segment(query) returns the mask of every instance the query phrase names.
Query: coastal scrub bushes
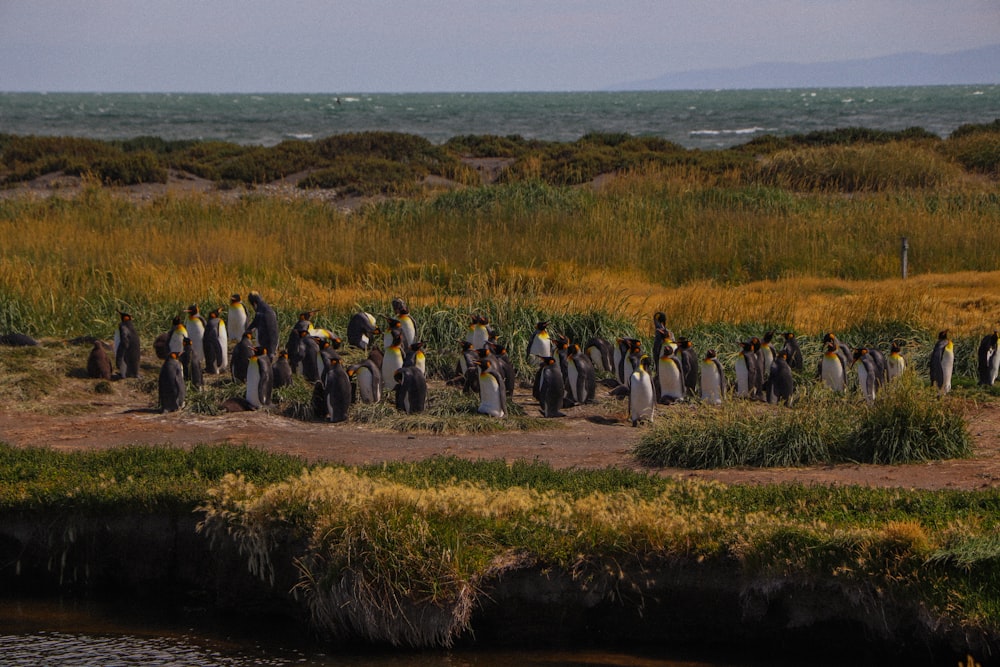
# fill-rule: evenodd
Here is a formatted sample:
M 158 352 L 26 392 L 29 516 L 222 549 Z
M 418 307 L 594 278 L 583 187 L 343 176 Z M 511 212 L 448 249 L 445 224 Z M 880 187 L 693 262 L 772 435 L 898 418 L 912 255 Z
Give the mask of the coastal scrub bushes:
M 796 190 L 812 190 L 846 192 L 873 192 L 914 188 L 932 189 L 956 182 L 961 171 L 934 151 L 909 143 L 894 143 L 889 145 L 871 146 L 832 146 L 782 151 L 772 154 L 761 162 L 758 173 L 759 181 L 768 185 Z

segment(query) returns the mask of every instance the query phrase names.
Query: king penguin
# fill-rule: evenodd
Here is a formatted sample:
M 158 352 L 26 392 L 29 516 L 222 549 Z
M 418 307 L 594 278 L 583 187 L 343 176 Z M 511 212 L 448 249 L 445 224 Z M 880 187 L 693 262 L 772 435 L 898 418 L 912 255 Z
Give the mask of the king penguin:
M 397 297 L 393 300 L 392 305 L 396 317 L 399 321 L 402 335 L 402 345 L 403 349 L 408 349 L 414 343 L 418 341 L 417 336 L 416 325 L 405 302 L 402 298 Z
M 721 405 L 727 390 L 727 383 L 723 367 L 719 361 L 715 349 L 708 349 L 700 365 L 700 397 L 704 402 L 714 405 Z
M 421 341 L 416 341 L 410 344 L 404 355 L 404 366 L 416 366 L 421 372 L 426 373 L 426 362 L 425 343 Z
M 478 414 L 483 414 L 502 419 L 506 414 L 506 397 L 503 380 L 493 367 L 490 358 L 478 360 L 479 372 L 479 387 L 480 403 L 477 410 Z
M 248 298 L 249 302 L 254 309 L 254 317 L 246 328 L 256 330 L 258 345 L 272 353 L 278 349 L 279 333 L 277 315 L 271 306 L 267 304 L 258 292 L 252 291 Z
M 218 375 L 228 367 L 228 351 L 227 332 L 225 323 L 220 316 L 220 309 L 213 309 L 209 314 L 204 335 L 204 346 L 205 368 L 208 373 Z
M 465 339 L 471 344 L 474 350 L 478 350 L 484 348 L 489 339 L 491 334 L 488 317 L 478 314 L 474 314 L 470 316 L 470 322 Z
M 385 349 L 381 366 L 381 371 L 383 383 L 383 392 L 388 392 L 393 390 L 396 385 L 396 371 L 403 367 L 403 355 L 401 347 L 401 335 L 399 331 L 393 332 L 390 344 Z
M 160 406 L 163 412 L 174 412 L 183 408 L 185 401 L 185 385 L 182 368 L 177 353 L 171 352 L 161 367 L 158 380 L 158 389 Z
M 191 384 L 194 389 L 200 390 L 204 388 L 202 365 L 196 355 L 194 343 L 191 338 L 185 338 L 183 344 L 183 351 L 179 359 L 181 363 L 185 379 Z
M 327 417 L 331 423 L 343 422 L 347 420 L 352 395 L 350 379 L 339 355 L 330 358 L 330 367 L 323 382 L 324 386 Z
M 788 351 L 788 362 L 790 367 L 795 371 L 801 372 L 804 366 L 803 357 L 796 335 L 792 332 L 786 332 L 781 334 L 784 341 L 782 349 Z
M 270 359 L 267 348 L 256 348 L 248 363 L 245 398 L 255 410 L 271 404 L 273 379 Z
M 232 355 L 230 367 L 231 372 L 234 379 L 240 382 L 246 382 L 248 370 L 249 361 L 254 352 L 254 347 L 252 341 L 253 334 L 252 330 L 247 330 L 242 333 L 239 341 L 232 351 Z
M 366 359 L 360 363 L 348 369 L 349 376 L 353 378 L 355 382 L 358 396 L 361 402 L 367 404 L 377 403 L 381 401 L 382 380 L 380 368 L 370 359 Z
M 944 330 L 938 333 L 938 339 L 932 352 L 930 360 L 930 377 L 932 386 L 936 386 L 941 394 L 947 394 L 951 388 L 951 382 L 954 365 L 954 349 L 953 342 L 949 339 L 949 330 Z
M 637 426 L 640 421 L 652 421 L 654 417 L 655 395 L 652 379 L 648 370 L 650 361 L 648 356 L 644 355 L 640 358 L 639 363 L 628 379 L 629 398 L 628 403 L 629 419 L 633 427 Z
M 200 310 L 197 304 L 192 304 L 184 311 L 187 315 L 185 321 L 185 325 L 188 336 L 192 342 L 192 353 L 194 362 L 203 367 L 205 361 L 204 346 L 204 338 L 206 327 L 206 323 L 205 318 L 201 315 Z
M 657 401 L 661 404 L 669 404 L 683 399 L 686 389 L 684 382 L 684 375 L 680 358 L 676 355 L 672 346 L 668 344 L 661 345 L 660 356 L 657 362 L 657 370 L 655 380 Z
M 1000 339 L 1000 335 L 995 329 L 992 333 L 983 337 L 978 348 L 977 357 L 978 383 L 981 386 L 991 386 L 995 383 L 1000 367 L 1000 355 L 997 354 L 998 350 L 998 339 Z
M 876 365 L 869 354 L 867 348 L 858 348 L 852 351 L 852 357 L 851 367 L 857 367 L 858 381 L 859 390 L 866 402 L 870 404 L 874 402 L 878 385 L 877 377 L 878 373 Z
M 890 353 L 887 359 L 887 376 L 889 381 L 901 376 L 905 371 L 906 367 L 906 363 L 905 359 L 902 355 L 900 345 L 894 342 L 892 344 Z
M 612 347 L 608 341 L 599 336 L 595 336 L 588 340 L 584 348 L 585 353 L 590 357 L 594 365 L 595 371 L 600 371 L 606 373 L 614 373 L 613 352 Z
M 548 321 L 538 321 L 536 325 L 535 329 L 530 338 L 527 346 L 526 357 L 529 361 L 535 358 L 539 359 L 552 356 L 552 347 L 548 330 Z
M 174 352 L 179 355 L 183 353 L 184 343 L 184 339 L 188 337 L 187 329 L 181 318 L 175 317 L 168 338 L 168 352 Z
M 398 368 L 393 375 L 394 389 L 396 393 L 395 404 L 398 410 L 407 414 L 423 412 L 425 408 L 427 388 L 426 379 L 423 373 L 414 366 Z
M 846 388 L 846 368 L 842 359 L 837 350 L 835 343 L 833 341 L 826 343 L 824 351 L 823 357 L 820 363 L 820 377 L 823 384 L 834 392 L 843 393 Z
M 228 333 L 228 340 L 238 343 L 241 339 L 245 330 L 248 319 L 246 310 L 241 300 L 240 294 L 232 294 L 230 298 L 230 304 L 227 311 Z
M 359 311 L 352 316 L 349 321 L 347 327 L 347 335 L 348 343 L 353 346 L 363 350 L 367 350 L 377 336 L 381 334 L 375 316 L 365 311 Z
M 766 394 L 768 403 L 773 404 L 784 402 L 786 406 L 791 407 L 795 388 L 794 379 L 791 368 L 787 361 L 788 353 L 784 351 L 779 351 L 773 360 L 768 375 L 766 386 Z
M 140 350 L 140 341 L 130 314 L 119 311 L 120 321 L 115 336 L 115 359 L 120 378 L 139 378 Z
M 594 365 L 590 357 L 581 351 L 579 345 L 575 344 L 570 346 L 567 356 L 568 360 L 568 384 L 573 401 L 577 404 L 583 404 L 592 402 L 596 395 L 596 378 Z
M 292 371 L 288 359 L 288 355 L 286 351 L 280 351 L 276 357 L 272 367 L 273 379 L 273 387 L 276 389 L 288 386 L 292 383 Z
M 534 396 L 539 402 L 543 417 L 549 418 L 566 416 L 561 411 L 563 404 L 565 392 L 565 387 L 558 361 L 552 356 L 540 357 L 540 364 L 536 372 L 536 377 L 534 385 Z

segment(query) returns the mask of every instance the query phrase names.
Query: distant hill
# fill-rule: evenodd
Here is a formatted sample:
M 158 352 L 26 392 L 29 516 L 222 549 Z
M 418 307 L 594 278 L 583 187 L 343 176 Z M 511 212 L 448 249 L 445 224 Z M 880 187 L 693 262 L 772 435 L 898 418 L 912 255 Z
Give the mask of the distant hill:
M 760 63 L 741 67 L 698 70 L 668 73 L 656 78 L 608 86 L 606 90 L 660 90 L 836 87 L 862 87 L 1000 83 L 1000 44 L 947 54 L 903 53 L 874 58 L 807 64 L 782 62 Z

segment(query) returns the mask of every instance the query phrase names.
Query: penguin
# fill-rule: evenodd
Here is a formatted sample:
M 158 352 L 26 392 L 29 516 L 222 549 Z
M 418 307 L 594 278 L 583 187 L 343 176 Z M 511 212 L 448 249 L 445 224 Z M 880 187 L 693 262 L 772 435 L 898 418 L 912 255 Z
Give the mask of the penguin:
M 674 347 L 673 342 L 673 333 L 666 326 L 666 315 L 662 312 L 656 312 L 653 317 L 654 325 L 653 359 L 660 359 L 664 344 L 668 344 Z
M 39 341 L 26 334 L 18 333 L 8 333 L 0 335 L 0 345 L 3 345 L 13 347 L 34 347 L 40 345 Z
M 786 332 L 781 334 L 784 341 L 782 349 L 788 351 L 788 363 L 793 371 L 801 372 L 804 366 L 802 353 L 795 334 L 792 332 Z
M 161 367 L 158 380 L 158 386 L 159 400 L 162 412 L 174 412 L 183 408 L 185 401 L 185 385 L 182 368 L 177 353 L 171 351 Z
M 995 329 L 994 332 L 983 337 L 980 343 L 977 354 L 978 385 L 982 386 L 991 386 L 995 383 L 1000 365 L 1000 355 L 997 355 L 999 334 Z
M 330 367 L 323 382 L 327 420 L 333 424 L 348 420 L 348 413 L 351 402 L 352 390 L 351 381 L 339 355 L 335 355 L 330 360 Z
M 875 387 L 876 391 L 882 387 L 888 380 L 887 365 L 885 357 L 880 350 L 872 346 L 867 346 L 863 348 L 872 361 L 875 371 Z
M 789 354 L 785 351 L 780 351 L 774 358 L 770 367 L 766 384 L 766 394 L 768 403 L 775 404 L 783 401 L 787 407 L 791 407 L 795 388 L 794 379 L 791 368 L 787 361 Z
M 838 339 L 836 335 L 832 332 L 827 332 L 823 337 L 821 344 L 825 346 L 828 343 L 833 342 L 836 347 L 837 354 L 843 359 L 845 366 L 850 366 L 853 356 L 853 349 Z
M 381 371 L 372 359 L 367 359 L 362 362 L 353 366 L 348 369 L 348 375 L 354 379 L 358 397 L 363 404 L 380 403 L 382 386 Z
M 637 426 L 640 421 L 652 421 L 654 417 L 654 408 L 656 401 L 652 379 L 649 370 L 650 361 L 648 355 L 643 355 L 640 359 L 639 364 L 629 377 L 627 384 L 629 390 L 628 407 L 629 419 L 633 427 Z
M 299 332 L 300 334 L 300 341 L 301 357 L 299 365 L 302 375 L 308 382 L 313 383 L 320 381 L 324 366 L 319 345 L 319 340 L 308 335 L 308 331 L 303 330 Z M 290 355 L 289 360 L 294 372 L 295 366 L 293 363 L 293 359 Z
M 868 404 L 872 403 L 875 399 L 877 387 L 877 380 L 876 382 L 877 370 L 875 364 L 865 348 L 856 348 L 852 354 L 851 368 L 857 366 L 858 380 L 859 390 Z
M 393 300 L 392 305 L 396 318 L 400 323 L 400 327 L 402 335 L 402 345 L 403 349 L 408 349 L 413 343 L 417 342 L 416 324 L 411 315 L 404 300 L 398 297 Z
M 367 350 L 375 338 L 382 333 L 377 324 L 375 316 L 367 312 L 361 311 L 354 314 L 350 319 L 347 326 L 347 338 L 350 345 L 363 350 Z
M 549 418 L 566 416 L 561 411 L 563 404 L 565 389 L 564 383 L 558 362 L 554 357 L 550 356 L 540 357 L 540 364 L 536 372 L 533 395 L 539 401 L 543 417 Z
M 383 392 L 388 392 L 393 390 L 396 385 L 396 371 L 403 367 L 403 356 L 401 348 L 401 335 L 399 331 L 395 331 L 392 335 L 391 343 L 385 349 L 381 366 L 381 372 L 383 383 Z
M 608 341 L 598 336 L 589 339 L 584 347 L 584 351 L 590 358 L 596 371 L 600 371 L 606 373 L 614 373 L 614 365 L 612 360 L 613 354 L 612 347 Z
M 466 337 L 466 339 L 472 346 L 475 351 L 483 348 L 489 340 L 491 334 L 489 326 L 489 320 L 484 316 L 477 314 L 471 315 L 471 320 Z
M 476 412 L 498 418 L 506 417 L 506 397 L 503 380 L 492 364 L 489 358 L 478 360 L 479 374 L 479 387 L 480 403 Z
M 727 390 L 727 383 L 725 373 L 714 349 L 708 349 L 699 367 L 700 397 L 704 402 L 714 405 L 721 405 Z
M 277 315 L 271 306 L 267 304 L 258 292 L 252 291 L 248 297 L 248 301 L 254 309 L 254 316 L 250 323 L 246 325 L 246 329 L 256 330 L 258 346 L 272 352 L 278 349 L 279 333 Z
M 204 349 L 204 338 L 206 327 L 206 320 L 201 314 L 197 304 L 191 304 L 188 308 L 183 311 L 188 314 L 184 322 L 188 337 L 192 342 L 192 353 L 194 362 L 199 365 L 203 365 L 205 360 Z
M 409 345 L 404 358 L 404 366 L 416 366 L 422 372 L 426 374 L 426 355 L 424 351 L 425 343 L 421 341 L 415 341 Z
M 246 382 L 248 369 L 249 361 L 254 352 L 254 347 L 252 341 L 253 333 L 251 329 L 243 332 L 240 340 L 234 348 L 232 352 L 232 357 L 230 367 L 233 379 L 241 382 Z
M 87 362 L 87 369 L 88 377 L 99 379 L 110 380 L 112 376 L 112 365 L 103 342 L 98 340 L 93 342 L 93 347 L 89 354 Z
M 932 386 L 938 387 L 941 394 L 947 394 L 951 388 L 951 382 L 954 365 L 954 348 L 953 343 L 949 338 L 949 330 L 944 330 L 938 333 L 938 339 L 932 352 L 930 360 L 930 377 Z
M 669 404 L 683 399 L 686 389 L 684 382 L 684 375 L 679 356 L 675 354 L 673 347 L 664 343 L 661 347 L 660 357 L 657 362 L 656 375 L 654 380 L 657 401 L 661 404 Z
M 282 388 L 291 384 L 293 375 L 288 358 L 287 351 L 280 351 L 276 357 L 272 366 L 273 382 L 273 388 L 276 389 Z
M 696 397 L 699 377 L 698 357 L 693 348 L 693 343 L 687 338 L 681 337 L 676 342 L 675 356 L 679 356 L 684 377 L 684 385 L 687 393 L 692 396 Z
M 841 357 L 837 352 L 836 344 L 831 341 L 825 345 L 824 353 L 820 363 L 820 377 L 823 384 L 834 392 L 843 393 L 846 389 L 846 367 Z
M 332 360 L 336 357 L 339 358 L 339 353 L 336 351 L 339 346 L 339 339 L 327 339 L 319 337 L 313 337 L 312 340 L 316 341 L 318 351 L 317 364 L 320 370 L 320 374 L 319 379 L 321 382 L 325 380 L 326 373 L 329 372 Z M 335 346 L 334 340 L 338 341 Z
M 228 323 L 228 340 L 239 343 L 247 326 L 248 316 L 245 308 L 241 300 L 241 295 L 237 293 L 231 295 L 226 319 Z
M 755 384 L 753 388 L 754 396 L 760 400 L 766 400 L 766 393 L 764 389 L 764 383 L 766 382 L 769 366 L 764 366 L 764 355 L 762 351 L 762 342 L 758 337 L 754 336 L 749 340 L 753 354 L 752 360 L 755 365 Z
M 549 333 L 547 329 L 548 325 L 548 321 L 538 321 L 536 325 L 535 329 L 530 338 L 527 346 L 526 359 L 530 361 L 534 358 L 543 358 L 552 356 L 552 345 Z
M 183 353 L 184 339 L 188 337 L 187 329 L 181 318 L 175 317 L 173 320 L 173 324 L 168 337 L 168 352 L 174 352 L 179 355 Z
M 208 373 L 218 375 L 228 367 L 228 355 L 227 332 L 225 323 L 220 316 L 220 309 L 213 309 L 209 314 L 204 334 L 203 344 L 205 364 L 205 369 Z
M 115 336 L 114 346 L 116 367 L 121 378 L 139 378 L 140 350 L 140 341 L 130 314 L 119 311 L 120 321 Z
M 311 335 L 313 335 L 313 326 L 310 318 L 319 311 L 313 310 L 311 311 L 305 311 L 298 313 L 296 322 L 293 326 L 293 331 L 298 331 L 305 330 Z
M 761 340 L 760 345 L 760 352 L 762 356 L 764 367 L 770 369 L 773 363 L 776 354 L 773 345 L 773 340 L 775 335 L 775 331 L 767 331 Z
M 397 410 L 409 414 L 422 412 L 425 408 L 427 388 L 426 379 L 423 373 L 413 365 L 408 367 L 399 367 L 393 374 L 394 389 L 396 393 L 395 402 Z
M 454 376 L 446 383 L 452 386 L 457 386 L 461 385 L 464 393 L 470 393 L 479 390 L 475 383 L 478 381 L 479 368 L 477 363 L 478 357 L 477 351 L 472 348 L 472 343 L 467 340 L 463 339 L 459 341 L 460 349 L 454 372 Z
M 270 405 L 273 382 L 270 359 L 266 348 L 256 348 L 248 362 L 245 397 L 250 406 L 255 409 Z
M 550 342 L 553 357 L 559 362 L 560 370 L 563 376 L 566 386 L 567 394 L 569 391 L 569 382 L 567 377 L 568 373 L 568 352 L 570 343 L 569 338 L 563 335 L 556 335 Z
M 581 351 L 578 344 L 571 345 L 567 354 L 568 368 L 568 384 L 572 400 L 577 404 L 583 404 L 592 402 L 596 395 L 596 381 L 594 365 L 590 357 Z
M 195 389 L 199 390 L 203 389 L 203 381 L 202 366 L 195 353 L 196 348 L 194 342 L 191 338 L 185 338 L 183 342 L 183 350 L 179 358 L 182 366 L 184 377 Z
M 492 362 L 495 368 L 500 374 L 504 382 L 505 392 L 508 399 L 512 398 L 514 393 L 516 382 L 516 373 L 507 353 L 506 347 L 495 340 L 488 341 L 487 346 L 491 353 L 493 358 Z
M 293 327 L 289 334 L 286 344 L 285 350 L 287 354 L 290 368 L 293 374 L 298 374 L 302 372 L 302 367 L 306 352 L 305 349 L 305 339 L 309 338 L 308 329 Z
M 752 340 L 740 342 L 741 352 L 735 363 L 735 368 L 737 383 L 737 396 L 744 398 L 757 398 L 763 384 L 759 374 L 759 364 Z
M 613 361 L 615 368 L 615 374 L 618 380 L 622 384 L 626 384 L 628 378 L 634 370 L 634 350 L 638 343 L 637 339 L 626 337 L 621 337 L 616 339 L 616 346 L 613 352 Z
M 900 345 L 894 342 L 892 344 L 890 354 L 887 359 L 887 375 L 889 382 L 900 376 L 905 372 L 906 367 L 906 363 L 905 359 L 902 355 Z
M 386 327 L 382 330 L 383 338 L 383 348 L 388 348 L 392 343 L 393 337 L 398 334 L 400 341 L 400 345 L 401 349 L 406 349 L 403 345 L 403 335 L 401 323 L 396 317 L 387 317 L 387 322 Z

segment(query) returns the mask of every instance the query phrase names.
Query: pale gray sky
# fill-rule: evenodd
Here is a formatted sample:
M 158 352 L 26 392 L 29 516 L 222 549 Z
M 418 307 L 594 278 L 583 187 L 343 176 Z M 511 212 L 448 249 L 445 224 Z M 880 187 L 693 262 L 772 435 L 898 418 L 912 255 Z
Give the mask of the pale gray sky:
M 779 61 L 808 63 L 872 57 L 904 52 L 946 53 L 1000 43 L 1000 0 L 495 0 L 356 0 L 352 2 L 309 0 L 0 0 L 0 91 L 173 92 L 328 92 L 537 91 L 592 90 L 667 73 Z

